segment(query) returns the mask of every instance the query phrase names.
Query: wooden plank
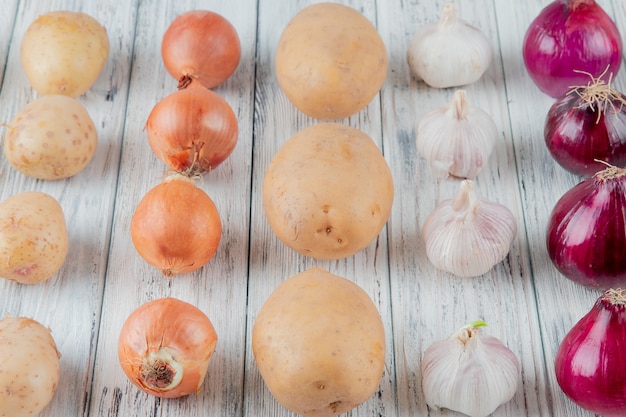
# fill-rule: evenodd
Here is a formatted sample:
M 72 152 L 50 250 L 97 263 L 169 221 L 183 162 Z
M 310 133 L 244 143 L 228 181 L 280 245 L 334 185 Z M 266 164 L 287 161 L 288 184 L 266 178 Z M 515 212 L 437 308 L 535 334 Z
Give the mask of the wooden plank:
M 3 32 L 3 39 L 12 39 L 0 103 L 1 120 L 10 121 L 23 105 L 37 97 L 30 87 L 22 69 L 19 54 L 21 37 L 30 23 L 43 13 L 60 9 L 82 11 L 91 15 L 107 28 L 111 43 L 109 59 L 100 77 L 88 92 L 79 98 L 90 114 L 99 133 L 99 144 L 94 158 L 84 170 L 70 179 L 50 182 L 31 179 L 12 169 L 3 157 L 0 162 L 1 190 L 2 199 L 22 191 L 36 190 L 46 192 L 58 199 L 65 213 L 70 240 L 67 260 L 57 275 L 46 282 L 32 286 L 25 286 L 1 280 L 0 285 L 0 316 L 9 315 L 31 317 L 50 327 L 61 354 L 61 378 L 57 392 L 49 406 L 41 413 L 41 417 L 62 415 L 75 416 L 82 415 L 89 398 L 97 336 L 108 252 L 124 114 L 134 28 L 135 3 L 110 4 L 63 1 L 21 2 L 17 11 L 12 35 Z
M 7 62 L 9 49 L 11 44 L 15 20 L 18 7 L 18 0 L 10 0 L 3 3 L 4 11 L 0 16 L 0 39 L 5 40 L 0 46 L 0 86 L 4 78 L 4 75 Z
M 124 144 L 113 228 L 112 250 L 110 254 L 90 414 L 95 416 L 164 415 L 241 415 L 243 393 L 248 245 L 249 236 L 251 157 L 253 133 L 252 122 L 256 36 L 256 5 L 254 1 L 238 2 L 236 10 L 230 3 L 217 1 L 190 1 L 169 2 L 165 7 L 159 2 L 142 2 L 139 7 L 134 46 L 134 58 L 124 134 Z M 151 151 L 143 129 L 150 111 L 158 101 L 176 90 L 176 82 L 163 67 L 160 50 L 163 33 L 176 16 L 193 9 L 205 9 L 220 13 L 234 25 L 240 37 L 242 48 L 242 58 L 236 73 L 224 84 L 215 89 L 231 106 L 239 119 L 239 141 L 232 155 L 198 184 L 216 203 L 222 219 L 223 233 L 217 254 L 207 265 L 196 272 L 168 279 L 140 258 L 130 239 L 129 225 L 136 206 L 144 195 L 162 180 L 165 167 Z M 195 305 L 210 317 L 218 333 L 218 345 L 210 364 L 207 378 L 200 392 L 180 400 L 163 401 L 143 393 L 130 384 L 120 367 L 117 355 L 117 343 L 121 326 L 131 312 L 145 302 L 167 296 L 175 297 Z

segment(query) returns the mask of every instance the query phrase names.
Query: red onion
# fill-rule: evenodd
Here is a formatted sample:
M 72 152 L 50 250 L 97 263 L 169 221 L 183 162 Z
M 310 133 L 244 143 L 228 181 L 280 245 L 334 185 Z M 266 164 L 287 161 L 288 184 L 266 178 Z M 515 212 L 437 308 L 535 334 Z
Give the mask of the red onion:
M 556 204 L 550 215 L 547 230 L 547 247 L 550 258 L 559 271 L 568 279 L 586 286 L 604 290 L 626 285 L 626 258 L 625 254 L 626 242 L 626 169 L 610 166 L 591 177 L 584 180 L 565 193 Z
M 531 78 L 544 93 L 556 98 L 567 92 L 571 86 L 581 85 L 586 82 L 586 76 L 577 71 L 583 71 L 597 78 L 608 66 L 612 72 L 605 74 L 606 78 L 617 73 L 621 64 L 622 42 L 619 32 L 615 24 L 603 9 L 593 0 L 555 0 L 542 10 L 529 26 L 523 42 L 523 54 L 524 62 Z
M 553 157 L 563 168 L 576 175 L 590 176 L 606 167 L 603 161 L 611 165 L 626 166 L 626 95 L 615 90 L 598 77 L 586 86 L 577 87 L 560 97 L 551 107 L 547 115 L 544 133 L 546 144 Z
M 609 289 L 597 300 L 593 308 L 570 330 L 562 341 L 556 354 L 555 367 L 557 382 L 565 394 L 580 407 L 606 417 L 626 416 L 626 356 L 623 351 L 626 344 L 626 291 L 621 289 Z

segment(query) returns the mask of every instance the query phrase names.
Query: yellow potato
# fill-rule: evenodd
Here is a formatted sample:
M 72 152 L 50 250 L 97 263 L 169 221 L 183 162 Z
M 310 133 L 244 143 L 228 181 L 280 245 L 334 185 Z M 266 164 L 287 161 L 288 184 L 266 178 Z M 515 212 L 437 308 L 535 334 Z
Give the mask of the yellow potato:
M 47 406 L 55 394 L 58 385 L 60 374 L 59 353 L 48 328 L 34 320 L 22 317 L 4 317 L 0 322 L 0 416 L 15 417 L 31 417 L 36 415 Z
M 39 192 L 23 192 L 8 198 L 0 203 L 0 277 L 25 284 L 35 284 L 45 280 L 56 274 L 64 262 L 68 251 L 68 236 L 64 214 L 60 204 L 50 195 Z
M 335 123 L 324 123 L 311 126 L 297 133 L 282 146 L 271 161 L 266 173 L 263 186 L 263 207 L 270 226 L 281 241 L 297 252 L 314 258 L 328 260 L 348 257 L 367 247 L 379 234 L 389 217 L 393 200 L 394 188 L 390 170 L 379 149 L 370 137 L 358 129 Z
M 328 417 L 347 412 L 369 399 L 378 388 L 383 374 L 385 358 L 385 337 L 383 325 L 377 309 L 367 293 L 352 281 L 332 274 L 322 269 L 316 268 L 307 270 L 288 279 L 278 286 L 266 301 L 254 322 L 252 333 L 252 347 L 256 363 L 263 379 L 275 399 L 286 408 L 301 415 L 312 417 Z
M 96 19 L 84 13 L 69 11 L 53 11 L 40 16 L 28 27 L 21 42 L 20 53 L 23 68 L 33 88 L 41 95 L 56 94 L 63 94 L 74 98 L 79 96 L 89 89 L 97 79 L 105 64 L 109 54 L 109 42 L 106 30 Z
M 98 135 L 94 124 L 84 105 L 77 100 L 63 95 L 46 95 L 26 104 L 9 124 L 4 140 L 4 154 L 10 164 L 17 170 L 30 177 L 47 180 L 55 180 L 68 178 L 83 170 L 92 159 L 97 149 Z
M 277 79 L 281 88 L 294 106 L 307 115 L 324 120 L 340 119 L 353 115 L 368 105 L 381 88 L 386 77 L 388 66 L 387 50 L 375 27 L 359 12 L 351 7 L 334 3 L 318 3 L 305 8 L 292 18 L 282 33 L 277 47 L 275 60 Z

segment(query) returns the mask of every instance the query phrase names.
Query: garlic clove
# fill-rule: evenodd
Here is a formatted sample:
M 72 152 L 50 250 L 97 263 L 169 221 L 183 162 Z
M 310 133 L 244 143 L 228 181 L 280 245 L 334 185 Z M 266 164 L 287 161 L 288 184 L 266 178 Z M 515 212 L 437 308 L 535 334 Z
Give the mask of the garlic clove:
M 487 324 L 482 321 L 478 321 L 463 327 L 446 339 L 434 343 L 424 353 L 421 364 L 423 392 L 428 406 L 435 408 L 444 408 L 463 413 L 472 417 L 486 417 L 501 405 L 511 400 L 518 389 L 521 371 L 517 356 L 498 339 L 491 336 L 481 335 L 481 328 Z
M 454 94 L 450 104 L 430 111 L 423 117 L 418 126 L 416 138 L 416 144 L 418 152 L 428 163 L 434 174 L 441 179 L 450 176 L 473 179 L 485 166 L 496 144 L 499 133 L 494 121 L 489 114 L 478 108 L 468 104 L 465 90 L 457 90 Z
M 431 87 L 438 88 L 446 88 L 470 84 L 481 78 L 493 60 L 493 53 L 490 41 L 483 32 L 458 17 L 453 3 L 445 3 L 442 8 L 441 16 L 439 22 L 427 24 L 418 29 L 407 49 L 407 59 L 410 70 L 417 80 L 422 80 Z
M 470 180 L 462 180 L 454 199 L 442 201 L 428 217 L 425 222 L 422 231 L 427 257 L 436 268 L 460 277 L 475 277 L 485 274 L 506 257 L 517 231 L 516 221 L 510 210 L 503 205 L 478 198 L 474 189 L 474 183 Z

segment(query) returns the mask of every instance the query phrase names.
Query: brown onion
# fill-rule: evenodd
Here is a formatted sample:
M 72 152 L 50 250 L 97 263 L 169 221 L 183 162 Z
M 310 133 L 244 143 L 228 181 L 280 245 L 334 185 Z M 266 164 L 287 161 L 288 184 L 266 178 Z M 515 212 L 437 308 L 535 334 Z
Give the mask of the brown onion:
M 217 335 L 211 321 L 203 312 L 193 305 L 174 298 L 163 298 L 148 302 L 139 307 L 128 317 L 121 330 L 118 345 L 118 357 L 123 370 L 131 382 L 142 391 L 155 396 L 165 398 L 175 398 L 198 392 L 205 378 L 209 362 L 217 342 Z
M 189 178 L 179 174 L 171 174 L 161 183 L 149 191 L 139 203 L 131 221 L 131 238 L 140 256 L 151 265 L 160 270 L 168 277 L 197 270 L 207 263 L 215 254 L 221 238 L 222 227 L 219 213 L 212 199 Z
M 235 114 L 230 106 L 221 96 L 210 90 L 200 87 L 196 87 L 177 91 L 169 95 L 155 105 L 148 118 L 145 126 L 149 143 L 156 156 L 168 166 L 171 170 L 180 171 L 194 170 L 198 173 L 209 172 L 214 169 L 226 159 L 233 151 L 236 145 L 238 137 L 238 122 Z
M 240 41 L 236 30 L 228 20 L 214 12 L 202 10 L 193 10 L 185 13 L 177 17 L 170 25 L 166 31 L 162 40 L 161 51 L 164 64 L 169 73 L 180 82 L 178 88 L 184 88 L 192 82 L 196 82 L 207 88 L 213 88 L 228 79 L 236 69 L 240 60 L 241 52 Z

